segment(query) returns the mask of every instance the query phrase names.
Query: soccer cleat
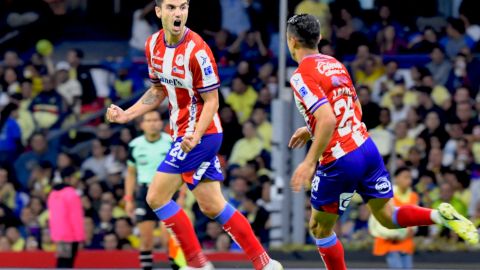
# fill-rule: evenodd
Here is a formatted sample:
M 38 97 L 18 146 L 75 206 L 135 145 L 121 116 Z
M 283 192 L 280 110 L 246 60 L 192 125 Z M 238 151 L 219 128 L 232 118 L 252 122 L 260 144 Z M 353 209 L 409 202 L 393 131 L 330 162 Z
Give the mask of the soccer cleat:
M 186 266 L 179 269 L 181 270 L 215 270 L 215 269 L 212 263 L 210 262 L 206 262 L 208 263 L 204 266 L 199 268 L 188 266 Z
M 261 270 L 282 270 L 284 269 L 282 265 L 277 261 L 272 259 L 270 259 L 270 262 Z
M 478 244 L 479 240 L 479 236 L 476 228 L 472 222 L 460 214 L 455 210 L 451 204 L 445 203 L 441 203 L 437 208 L 439 215 L 442 220 L 444 225 L 455 232 L 463 239 L 469 244 L 474 245 Z

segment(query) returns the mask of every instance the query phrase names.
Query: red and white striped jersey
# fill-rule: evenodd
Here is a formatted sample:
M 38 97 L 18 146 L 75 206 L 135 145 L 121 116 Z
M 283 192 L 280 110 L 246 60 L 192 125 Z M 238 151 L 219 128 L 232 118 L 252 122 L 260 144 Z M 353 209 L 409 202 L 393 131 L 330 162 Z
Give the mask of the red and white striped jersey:
M 180 41 L 174 46 L 167 45 L 163 29 L 152 35 L 146 40 L 146 55 L 148 66 L 150 79 L 152 83 L 162 85 L 169 101 L 170 121 L 170 132 L 174 140 L 181 136 L 193 134 L 203 108 L 203 100 L 200 94 L 211 91 L 217 90 L 220 84 L 217 67 L 212 53 L 209 47 L 199 35 L 187 28 L 185 29 L 184 35 Z M 217 112 L 213 120 L 204 134 L 222 133 L 222 126 Z
M 305 57 L 301 62 L 291 78 L 290 82 L 294 92 L 294 96 L 297 107 L 304 118 L 311 133 L 313 136 L 316 123 L 316 119 L 313 114 L 321 106 L 328 103 L 332 108 L 337 120 L 336 127 L 330 142 L 323 154 L 320 161 L 322 165 L 329 163 L 358 148 L 369 136 L 367 131 L 361 120 L 362 115 L 361 110 L 356 104 L 357 95 L 351 79 L 346 68 L 339 61 L 332 57 L 320 54 L 316 54 Z

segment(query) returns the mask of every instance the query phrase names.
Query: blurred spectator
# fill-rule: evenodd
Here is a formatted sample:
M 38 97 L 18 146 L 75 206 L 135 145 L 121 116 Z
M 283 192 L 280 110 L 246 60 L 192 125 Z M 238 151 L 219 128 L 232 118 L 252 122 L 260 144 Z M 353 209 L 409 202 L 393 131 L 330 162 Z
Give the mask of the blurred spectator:
M 226 156 L 227 158 L 230 156 L 232 149 L 234 145 L 242 136 L 242 127 L 238 122 L 237 117 L 235 113 L 230 106 L 226 106 L 221 108 L 219 112 L 222 125 L 224 130 L 223 134 L 224 134 L 223 142 L 220 149 L 219 153 Z
M 240 35 L 241 33 L 246 31 L 251 28 L 250 22 L 246 7 L 247 7 L 246 2 L 239 1 L 225 0 L 220 0 L 221 9 L 222 17 L 222 29 L 225 29 L 231 33 L 236 35 Z
M 207 250 L 211 250 L 215 249 L 218 241 L 218 239 L 223 232 L 222 228 L 220 224 L 214 221 L 211 221 L 207 223 L 206 233 L 206 237 L 203 240 L 201 244 L 202 244 L 202 248 Z
M 12 247 L 8 238 L 4 236 L 1 236 L 0 239 L 0 252 L 7 252 L 12 251 Z
M 230 194 L 228 197 L 228 202 L 233 206 L 238 209 L 241 207 L 241 204 L 245 197 L 249 189 L 248 182 L 244 177 L 237 177 L 231 181 L 230 186 Z
M 439 200 L 435 201 L 432 206 L 432 208 L 436 208 L 440 203 L 445 202 L 449 203 L 462 215 L 467 216 L 468 214 L 467 206 L 458 198 L 454 195 L 455 190 L 454 190 L 452 186 L 449 182 L 446 182 L 439 184 L 440 192 L 440 196 Z
M 90 216 L 85 216 L 84 220 L 85 234 L 84 248 L 88 250 L 102 249 L 102 239 L 101 235 L 97 234 L 95 229 L 95 225 L 93 220 Z
M 385 63 L 385 74 L 378 79 L 374 84 L 372 90 L 372 100 L 377 103 L 381 102 L 383 96 L 394 86 L 396 82 L 399 82 L 403 80 L 403 76 L 398 72 L 398 63 L 392 60 Z
M 23 147 L 21 139 L 21 130 L 13 114 L 15 114 L 18 108 L 17 104 L 11 103 L 4 108 L 0 112 L 0 163 L 13 164 L 13 162 L 18 156 Z
M 229 165 L 238 165 L 242 166 L 246 164 L 248 160 L 254 159 L 258 155 L 260 154 L 263 149 L 264 144 L 258 136 L 255 124 L 250 121 L 243 123 L 242 132 L 245 137 L 237 141 L 233 147 L 230 157 L 228 161 Z
M 416 141 L 412 138 L 408 136 L 408 126 L 406 121 L 405 120 L 401 120 L 396 123 L 395 128 L 395 153 L 401 156 L 401 158 L 405 160 L 407 159 L 410 148 L 414 146 Z
M 118 70 L 113 86 L 114 93 L 113 94 L 114 100 L 118 99 L 118 98 L 122 99 L 126 99 L 130 97 L 132 95 L 133 89 L 133 80 L 129 78 L 128 69 L 124 67 Z
M 473 48 L 474 42 L 468 35 L 465 35 L 465 26 L 463 20 L 452 18 L 448 18 L 448 24 L 446 30 L 447 36 L 441 39 L 440 43 L 444 48 L 447 56 L 453 59 L 460 51 L 464 47 Z
M 240 124 L 242 124 L 249 119 L 258 96 L 257 92 L 254 90 L 252 86 L 247 84 L 244 79 L 237 77 L 233 79 L 231 87 L 232 91 L 226 99 L 226 103 L 234 110 L 236 114 Z
M 375 57 L 369 56 L 365 61 L 363 65 L 359 66 L 354 69 L 355 84 L 358 85 L 362 84 L 369 86 L 371 90 L 375 83 L 379 78 L 383 76 L 384 72 L 382 64 L 377 61 Z
M 57 153 L 48 146 L 45 135 L 41 133 L 34 133 L 30 139 L 30 145 L 31 150 L 20 155 L 14 164 L 18 179 L 23 188 L 26 188 L 27 186 L 30 175 L 36 164 L 42 161 L 47 161 L 51 164 L 55 164 Z
M 133 224 L 129 218 L 125 217 L 124 218 L 120 218 L 115 221 L 114 230 L 115 234 L 118 236 L 119 242 L 120 243 L 125 242 L 129 244 L 132 248 L 138 249 L 140 246 L 140 240 L 137 236 L 133 235 L 132 228 Z
M 56 66 L 56 75 L 55 73 L 56 78 L 57 92 L 62 96 L 68 108 L 74 115 L 78 116 L 80 112 L 82 89 L 80 84 L 78 80 L 70 78 L 69 75 L 70 65 L 66 62 L 59 62 Z
M 84 57 L 84 52 L 79 49 L 72 49 L 68 51 L 67 60 L 70 65 L 69 76 L 71 79 L 75 79 L 79 81 L 81 85 L 82 89 L 81 102 L 82 105 L 90 105 L 97 99 L 97 95 L 90 71 L 90 68 L 82 64 L 82 60 Z
M 472 106 L 470 102 L 466 101 L 456 104 L 456 110 L 455 115 L 458 119 L 460 121 L 460 125 L 463 130 L 464 134 L 472 134 L 473 128 L 476 123 L 476 122 L 473 116 L 474 116 Z
M 252 116 L 252 120 L 255 125 L 256 125 L 258 134 L 264 144 L 264 149 L 268 151 L 271 151 L 271 146 L 273 134 L 273 129 L 272 125 L 268 120 L 268 116 L 264 109 L 260 107 L 256 106 L 253 111 Z
M 249 221 L 255 234 L 260 240 L 260 241 L 264 246 L 268 247 L 270 237 L 269 236 L 269 216 L 270 216 L 269 212 L 265 210 L 262 206 L 257 206 L 256 202 L 258 198 L 254 192 L 251 191 L 246 193 L 246 197 L 242 200 L 242 207 L 245 211 L 245 215 Z
M 10 227 L 6 229 L 5 235 L 8 239 L 11 244 L 11 250 L 14 251 L 23 251 L 25 247 L 25 240 L 20 234 L 19 230 L 15 227 Z
M 149 20 L 150 14 L 154 13 L 155 2 L 151 1 L 144 8 L 133 11 L 133 19 L 131 33 L 131 37 L 129 43 L 130 48 L 129 55 L 130 59 L 135 60 L 134 58 L 139 58 L 143 60 L 145 56 L 145 43 L 148 37 L 158 29 Z
M 438 46 L 438 39 L 436 31 L 432 28 L 432 27 L 428 26 L 423 30 L 423 32 L 415 35 L 411 40 L 408 45 L 409 48 L 411 53 L 430 53 L 435 46 Z
M 62 97 L 55 88 L 55 84 L 54 80 L 50 75 L 42 77 L 43 84 L 43 88 L 42 92 L 37 95 L 32 101 L 29 107 L 29 109 L 32 113 L 33 118 L 37 127 L 41 129 L 54 129 L 60 127 L 65 116 L 66 108 L 64 101 Z
M 329 6 L 325 3 L 320 0 L 304 0 L 299 2 L 295 9 L 295 14 L 304 14 L 302 13 L 314 15 L 319 21 L 321 26 L 321 32 L 322 38 L 327 40 L 331 40 L 331 34 L 332 36 L 330 24 L 331 16 Z
M 412 269 L 413 265 L 413 255 L 415 246 L 413 237 L 416 229 L 415 227 L 404 228 L 397 230 L 390 230 L 382 226 L 372 215 L 369 224 L 370 231 L 375 238 L 373 250 L 373 254 L 377 256 L 386 256 L 386 260 L 389 268 L 400 269 Z M 412 179 L 409 169 L 405 167 L 400 167 L 395 172 L 395 180 L 393 204 L 397 207 L 405 205 L 419 205 L 419 199 L 418 194 L 411 189 Z
M 427 115 L 431 112 L 436 112 L 437 116 L 444 120 L 444 114 L 445 114 L 443 110 L 433 102 L 431 95 L 432 91 L 432 88 L 427 86 L 417 86 L 419 87 L 415 87 L 418 99 L 418 103 L 417 112 L 421 119 L 425 119 Z
M 369 88 L 362 85 L 357 88 L 358 97 L 362 108 L 362 123 L 363 121 L 369 130 L 375 127 L 380 123 L 378 116 L 380 112 L 380 108 L 376 102 L 372 102 Z
M 386 25 L 377 35 L 377 45 L 381 55 L 394 55 L 399 54 L 405 51 L 407 46 L 406 42 L 398 36 L 398 32 L 397 34 L 394 25 Z
M 248 32 L 240 34 L 236 41 L 232 44 L 229 50 L 232 54 L 239 54 L 241 60 L 246 61 L 250 63 L 254 63 L 263 64 L 266 59 L 268 55 L 268 51 L 262 39 L 261 35 L 259 31 L 248 31 Z
M 107 233 L 103 238 L 103 246 L 105 250 L 109 251 L 121 249 L 119 247 L 119 241 L 117 236 L 113 233 Z
M 94 176 L 97 181 L 101 181 L 106 180 L 107 176 L 107 166 L 106 162 L 107 152 L 107 147 L 98 139 L 92 140 L 92 156 L 87 159 L 82 163 L 81 168 L 83 172 L 89 170 L 93 172 Z
M 231 239 L 226 233 L 223 233 L 218 236 L 215 246 L 217 252 L 226 252 L 230 251 Z M 0 240 L 1 241 L 1 238 Z M 1 245 L 1 242 L 0 243 Z
M 0 204 L 4 205 L 11 209 L 16 209 L 16 192 L 15 187 L 11 181 L 8 170 L 4 167 L 0 167 Z
M 431 62 L 426 65 L 426 66 L 430 71 L 436 84 L 445 85 L 448 79 L 448 76 L 452 67 L 450 62 L 445 59 L 445 53 L 442 47 L 437 46 L 432 49 L 430 53 Z
M 18 76 L 14 68 L 6 68 L 3 75 L 2 82 L 2 87 L 6 93 L 11 94 L 13 94 L 19 92 L 20 88 L 20 86 Z
M 414 107 L 412 107 L 408 110 L 406 119 L 408 127 L 408 136 L 412 138 L 417 138 L 420 133 L 422 132 L 425 127 L 425 126 L 419 117 L 418 113 Z
M 370 136 L 377 146 L 380 153 L 384 159 L 387 159 L 393 151 L 393 144 L 394 138 L 392 133 L 390 129 L 391 119 L 390 110 L 387 108 L 381 108 L 379 114 L 378 118 L 380 123 L 374 128 L 369 130 Z
M 409 108 L 404 102 L 407 92 L 403 86 L 397 85 L 399 86 L 394 86 L 389 93 L 389 95 L 385 96 L 385 98 L 390 97 L 391 101 L 390 109 L 391 115 L 391 124 L 395 126 L 398 122 L 406 119 Z M 386 106 L 388 102 L 383 102 L 382 106 Z

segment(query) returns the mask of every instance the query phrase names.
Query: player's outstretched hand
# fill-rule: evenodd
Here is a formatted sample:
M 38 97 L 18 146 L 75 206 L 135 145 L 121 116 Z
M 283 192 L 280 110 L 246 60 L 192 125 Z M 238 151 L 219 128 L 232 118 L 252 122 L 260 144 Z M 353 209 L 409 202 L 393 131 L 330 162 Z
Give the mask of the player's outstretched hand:
M 302 128 L 298 128 L 292 136 L 289 142 L 288 147 L 293 148 L 300 148 L 302 147 L 310 140 L 311 136 L 307 128 L 308 127 L 300 127 Z
M 106 114 L 106 118 L 109 122 L 122 124 L 126 123 L 130 120 L 126 112 L 121 108 L 116 105 L 112 104 L 111 104 L 107 110 Z
M 199 143 L 199 138 L 193 135 L 185 135 L 183 138 L 181 145 L 181 148 L 183 152 L 188 153 Z
M 292 190 L 295 192 L 300 192 L 302 187 L 303 186 L 308 187 L 312 179 L 315 172 L 316 166 L 316 164 L 312 164 L 305 162 L 301 162 L 303 163 L 300 163 L 295 171 L 292 176 L 290 185 L 291 185 Z

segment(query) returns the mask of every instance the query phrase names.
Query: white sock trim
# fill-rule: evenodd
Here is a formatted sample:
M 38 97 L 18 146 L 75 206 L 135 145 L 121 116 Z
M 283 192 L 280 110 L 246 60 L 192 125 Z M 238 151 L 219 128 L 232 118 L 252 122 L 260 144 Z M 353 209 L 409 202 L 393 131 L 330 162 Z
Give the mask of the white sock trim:
M 438 211 L 439 210 L 432 210 L 430 216 L 431 220 L 435 223 L 440 225 L 444 223 L 443 222 Z

